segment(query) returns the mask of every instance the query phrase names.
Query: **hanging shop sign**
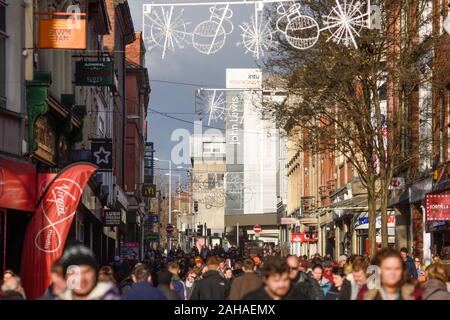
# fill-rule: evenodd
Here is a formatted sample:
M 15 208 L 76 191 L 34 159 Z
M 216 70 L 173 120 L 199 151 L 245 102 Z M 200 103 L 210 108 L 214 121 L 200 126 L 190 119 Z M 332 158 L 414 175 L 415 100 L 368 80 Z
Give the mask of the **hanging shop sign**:
M 300 233 L 301 242 L 303 243 L 308 242 L 318 242 L 317 233 L 312 232 L 308 231 L 302 231 L 304 232 Z
M 50 273 L 51 266 L 55 260 L 61 257 L 68 234 L 85 186 L 96 169 L 94 165 L 87 163 L 75 163 L 62 170 L 49 185 L 38 202 L 36 211 L 27 227 L 24 238 L 24 245 L 22 253 L 22 265 L 21 275 L 27 295 L 30 299 L 36 299 L 42 295 L 51 282 Z
M 145 234 L 145 239 L 149 241 L 158 241 L 159 237 L 159 233 L 155 232 L 150 232 Z
M 35 13 L 35 15 L 48 17 L 39 19 L 38 47 L 41 49 L 71 49 L 82 50 L 86 49 L 86 14 L 77 12 L 46 12 L 42 13 Z
M 450 194 L 426 194 L 426 217 L 427 221 L 450 221 Z
M 157 185 L 153 184 L 144 183 L 143 186 L 142 191 L 142 195 L 145 197 L 153 198 L 156 197 L 156 186 Z
M 99 171 L 107 171 L 112 170 L 112 139 L 91 139 L 91 158 L 93 163 L 99 167 Z
M 76 61 L 75 81 L 75 85 L 80 86 L 114 86 L 114 66 L 112 61 Z
M 104 209 L 104 226 L 112 227 L 119 226 L 120 226 L 121 222 L 121 212 L 120 210 L 116 210 Z
M 159 222 L 159 216 L 155 214 L 152 214 L 148 217 L 150 221 L 151 218 L 152 223 L 156 223 L 155 224 Z
M 291 242 L 294 243 L 299 243 L 303 242 L 301 240 L 302 238 L 300 233 L 292 233 L 291 236 Z
M 120 243 L 121 249 L 121 256 L 122 258 L 135 259 L 139 256 L 139 243 L 137 242 L 122 242 Z

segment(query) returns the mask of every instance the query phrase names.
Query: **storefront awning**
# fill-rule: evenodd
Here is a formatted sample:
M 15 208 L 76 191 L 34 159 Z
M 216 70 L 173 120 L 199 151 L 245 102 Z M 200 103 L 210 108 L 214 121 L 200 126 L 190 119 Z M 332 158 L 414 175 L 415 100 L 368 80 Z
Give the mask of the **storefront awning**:
M 322 208 L 320 209 L 324 211 L 339 210 L 352 210 L 357 211 L 368 210 L 367 196 L 365 195 L 359 195 L 361 196 L 356 196 L 348 199 L 333 203 L 328 206 Z M 378 209 L 380 205 L 381 204 L 379 199 L 378 198 L 376 205 Z
M 35 166 L 31 164 L 22 161 L 3 158 L 0 158 L 0 208 L 20 210 L 23 211 L 34 212 L 36 208 L 35 206 L 36 194 L 36 179 L 37 175 Z

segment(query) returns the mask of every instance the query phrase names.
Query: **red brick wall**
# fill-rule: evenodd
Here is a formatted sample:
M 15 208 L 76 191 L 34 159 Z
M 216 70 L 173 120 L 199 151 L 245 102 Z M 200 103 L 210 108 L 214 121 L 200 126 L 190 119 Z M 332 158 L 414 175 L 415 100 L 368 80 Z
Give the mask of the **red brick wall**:
M 108 14 L 111 26 L 111 30 L 109 35 L 105 35 L 103 38 L 103 42 L 106 50 L 107 50 L 111 53 L 113 52 L 115 44 L 115 0 L 105 0 Z
M 127 59 L 139 65 L 142 65 L 143 58 L 142 54 L 142 50 L 143 42 L 142 44 L 141 32 L 137 32 L 135 33 L 136 37 L 136 40 L 132 43 L 126 46 L 126 55 Z

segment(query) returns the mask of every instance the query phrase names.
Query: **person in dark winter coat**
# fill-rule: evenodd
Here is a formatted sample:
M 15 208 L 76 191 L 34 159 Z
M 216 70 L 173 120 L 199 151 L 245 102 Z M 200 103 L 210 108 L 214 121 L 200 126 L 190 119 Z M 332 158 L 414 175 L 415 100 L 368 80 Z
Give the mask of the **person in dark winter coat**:
M 134 268 L 132 275 L 133 284 L 131 288 L 126 292 L 122 295 L 122 299 L 127 300 L 166 300 L 166 296 L 157 288 L 154 287 L 151 283 L 151 277 L 150 270 L 146 267 L 143 264 Z
M 181 300 L 180 297 L 176 291 L 174 290 L 173 285 L 171 281 L 172 277 L 172 275 L 168 270 L 164 269 L 159 271 L 157 275 L 158 279 L 158 289 L 162 291 L 162 292 L 165 296 L 167 300 Z
M 309 300 L 323 300 L 324 296 L 323 291 L 318 282 L 305 272 L 306 270 L 307 264 L 305 260 L 301 261 L 294 255 L 287 256 L 287 262 L 290 269 L 289 276 L 292 282 L 292 285 L 296 287 L 306 295 L 309 297 Z
M 98 265 L 94 254 L 90 249 L 81 244 L 77 244 L 67 248 L 61 257 L 61 261 L 66 279 L 71 285 L 71 289 L 68 289 L 58 296 L 58 299 L 65 300 L 120 300 L 120 295 L 116 286 L 111 282 L 98 281 L 97 274 Z
M 351 300 L 351 283 L 344 277 L 346 276 L 343 268 L 339 267 L 335 267 L 332 269 L 333 283 L 331 287 L 326 296 L 325 300 Z
M 261 278 L 255 274 L 255 265 L 252 259 L 245 259 L 242 266 L 244 275 L 240 276 L 233 281 L 231 288 L 229 299 L 232 300 L 238 300 L 247 294 L 259 288 L 263 285 Z
M 242 263 L 241 261 L 236 261 L 235 265 L 234 263 L 234 268 L 232 272 L 233 274 L 233 278 L 236 278 L 245 274 L 245 273 L 242 268 L 243 268 Z
M 249 293 L 243 297 L 243 300 L 309 300 L 309 297 L 296 287 L 291 285 L 291 281 L 289 277 L 289 266 L 285 260 L 277 256 L 272 256 L 267 258 L 262 267 L 263 281 L 264 285 L 258 289 Z
M 401 248 L 400 253 L 404 263 L 405 263 L 405 269 L 408 274 L 413 278 L 418 279 L 418 275 L 414 260 L 409 254 L 407 249 L 405 248 Z
M 191 300 L 223 300 L 227 299 L 229 294 L 230 288 L 230 284 L 225 278 L 221 276 L 218 270 L 219 266 L 219 262 L 217 258 L 212 256 L 207 259 L 207 266 L 208 270 L 202 275 L 202 279 L 196 283 L 191 296 Z
M 428 280 L 424 284 L 423 299 L 428 300 L 450 300 L 450 294 L 447 290 L 446 282 L 448 278 L 448 275 L 444 266 L 440 263 L 434 263 L 428 267 L 427 272 L 428 276 Z

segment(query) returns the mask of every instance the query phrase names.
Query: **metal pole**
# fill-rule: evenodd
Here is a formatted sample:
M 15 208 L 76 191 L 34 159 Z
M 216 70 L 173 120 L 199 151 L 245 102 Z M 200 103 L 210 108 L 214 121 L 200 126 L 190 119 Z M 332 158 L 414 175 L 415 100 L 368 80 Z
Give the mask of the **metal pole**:
M 143 4 L 143 8 L 162 7 L 177 7 L 184 6 L 188 7 L 203 6 L 228 5 L 252 5 L 256 3 L 268 4 L 277 3 L 292 2 L 292 0 L 242 0 L 238 1 L 230 1 L 208 2 L 200 2 L 178 3 L 155 3 Z M 145 12 L 148 13 L 150 12 Z
M 239 223 L 237 223 L 237 237 L 236 235 L 237 239 L 237 248 L 239 248 Z
M 172 207 L 171 209 L 172 202 L 172 198 L 171 181 L 171 173 L 172 175 L 171 168 L 171 160 L 169 160 L 169 210 L 168 223 L 171 224 L 172 222 L 171 216 L 172 214 Z M 171 250 L 171 237 L 169 237 L 169 251 Z M 169 234 L 167 235 L 169 236 Z
M 178 211 L 179 209 L 177 223 L 178 240 L 178 244 L 182 246 L 181 241 L 181 237 L 180 230 L 182 225 L 181 224 L 181 215 L 182 217 L 181 208 L 181 182 L 180 175 L 178 175 Z

